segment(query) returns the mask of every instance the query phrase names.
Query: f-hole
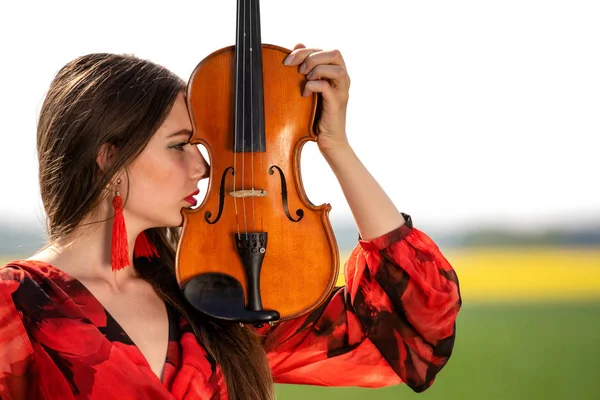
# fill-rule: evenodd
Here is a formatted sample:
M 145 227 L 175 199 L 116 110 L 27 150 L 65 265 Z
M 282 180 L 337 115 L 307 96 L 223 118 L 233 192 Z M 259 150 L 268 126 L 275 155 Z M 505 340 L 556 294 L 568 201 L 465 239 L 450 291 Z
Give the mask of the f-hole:
M 214 221 L 209 221 L 212 214 L 209 210 L 205 212 L 205 221 L 210 224 L 215 224 L 220 218 L 222 214 L 225 196 L 225 184 L 227 172 L 231 169 L 231 176 L 235 175 L 234 168 L 230 166 L 230 167 L 226 168 L 223 173 L 221 179 L 219 193 L 219 208 L 218 213 Z
M 269 168 L 268 173 L 269 171 L 270 176 L 274 174 L 274 168 L 278 171 L 280 175 L 282 192 L 281 191 L 282 199 L 282 204 L 286 215 L 289 220 L 293 222 L 298 222 L 302 219 L 304 215 L 304 211 L 301 209 L 297 209 L 295 213 L 296 213 L 297 219 L 292 218 L 289 211 L 288 202 L 288 198 L 286 178 L 282 170 L 278 166 L 274 165 Z

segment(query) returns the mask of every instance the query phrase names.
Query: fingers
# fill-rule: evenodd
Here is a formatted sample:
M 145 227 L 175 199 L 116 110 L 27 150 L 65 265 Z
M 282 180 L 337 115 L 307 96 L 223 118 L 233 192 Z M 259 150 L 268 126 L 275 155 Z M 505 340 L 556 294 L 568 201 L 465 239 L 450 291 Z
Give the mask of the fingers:
M 294 50 L 300 49 L 302 48 L 306 48 L 306 46 L 300 43 L 299 43 L 295 45 L 293 49 Z
M 311 72 L 306 75 L 307 81 L 324 79 L 329 80 L 332 88 L 345 90 L 349 89 L 350 85 L 350 79 L 347 73 L 347 71 L 343 66 L 335 65 L 317 65 Z
M 307 81 L 303 90 L 302 96 L 305 97 L 309 96 L 313 93 L 321 93 L 325 101 L 331 104 L 343 103 L 347 101 L 350 84 L 350 79 L 347 72 L 344 60 L 339 50 L 332 50 L 326 51 L 315 48 L 306 48 L 303 44 L 298 43 L 284 61 L 284 64 L 290 66 L 297 66 L 300 73 L 306 75 Z
M 293 51 L 288 55 L 284 61 L 284 65 L 291 66 L 296 66 L 301 64 L 306 58 L 310 54 L 314 52 L 321 51 L 320 49 L 313 49 L 307 48 L 300 44 L 295 46 Z
M 302 93 L 302 97 L 307 97 L 314 93 L 321 93 L 325 101 L 331 104 L 342 104 L 347 103 L 349 96 L 349 91 L 345 90 L 336 90 L 333 86 L 329 80 L 311 80 L 307 81 L 305 85 Z
M 301 45 L 296 45 L 295 49 L 288 55 L 284 61 L 284 65 L 294 66 L 299 65 L 299 73 L 309 73 L 316 65 L 323 64 L 329 64 L 340 65 L 345 67 L 345 63 L 339 50 L 324 51 L 320 49 L 310 48 L 306 48 Z
M 307 97 L 314 93 L 321 93 L 326 100 L 332 99 L 334 98 L 333 89 L 330 84 L 326 81 L 322 80 L 317 80 L 315 81 L 308 81 L 305 85 L 302 95 L 302 97 Z

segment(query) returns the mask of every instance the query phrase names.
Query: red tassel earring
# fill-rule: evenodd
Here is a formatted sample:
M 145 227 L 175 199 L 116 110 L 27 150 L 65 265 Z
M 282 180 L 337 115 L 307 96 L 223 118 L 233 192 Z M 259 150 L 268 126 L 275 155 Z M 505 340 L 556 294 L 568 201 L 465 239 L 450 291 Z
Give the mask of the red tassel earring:
M 117 271 L 122 269 L 129 265 L 128 243 L 127 234 L 123 213 L 123 204 L 118 187 L 113 198 L 114 218 L 112 232 L 112 243 L 111 256 L 112 270 Z M 121 182 L 120 177 L 117 181 L 118 186 Z
M 136 258 L 145 257 L 149 259 L 153 257 L 159 257 L 156 247 L 151 243 L 144 231 L 142 231 L 138 236 L 135 243 L 134 248 L 134 257 Z

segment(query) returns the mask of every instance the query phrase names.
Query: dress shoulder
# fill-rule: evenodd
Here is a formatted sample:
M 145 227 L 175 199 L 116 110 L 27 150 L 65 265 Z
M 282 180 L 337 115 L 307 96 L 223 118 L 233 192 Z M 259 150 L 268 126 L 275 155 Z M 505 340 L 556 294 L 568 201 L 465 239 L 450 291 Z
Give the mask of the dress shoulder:
M 21 267 L 18 263 L 13 261 L 4 265 L 0 266 L 0 292 L 9 294 L 15 291 L 17 288 L 24 280 L 32 278 L 30 273 Z

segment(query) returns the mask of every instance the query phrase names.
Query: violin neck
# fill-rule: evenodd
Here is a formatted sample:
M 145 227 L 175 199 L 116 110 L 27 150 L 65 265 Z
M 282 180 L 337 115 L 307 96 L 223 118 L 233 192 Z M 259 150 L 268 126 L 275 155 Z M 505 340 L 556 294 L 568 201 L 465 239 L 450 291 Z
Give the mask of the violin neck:
M 258 0 L 237 0 L 237 19 L 235 63 L 235 107 L 234 111 L 235 119 L 234 152 L 266 152 L 264 124 L 264 101 L 262 63 L 262 48 L 260 24 L 260 9 Z

